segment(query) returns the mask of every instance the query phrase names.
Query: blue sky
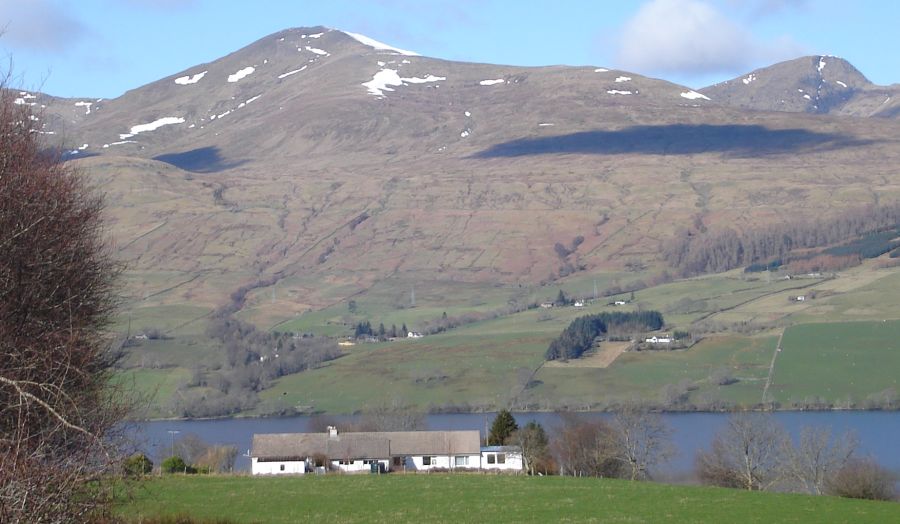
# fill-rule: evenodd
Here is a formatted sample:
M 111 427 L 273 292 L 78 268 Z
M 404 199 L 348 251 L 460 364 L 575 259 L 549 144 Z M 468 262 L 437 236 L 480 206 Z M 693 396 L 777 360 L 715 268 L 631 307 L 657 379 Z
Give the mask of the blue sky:
M 700 87 L 774 62 L 807 54 L 833 54 L 847 59 L 878 85 L 900 82 L 900 33 L 895 26 L 900 17 L 900 2 L 868 0 L 852 2 L 833 0 L 646 0 L 642 1 L 418 0 L 252 0 L 0 0 L 1 52 L 11 60 L 15 84 L 59 96 L 114 97 L 133 88 L 232 52 L 258 39 L 285 28 L 320 25 L 361 33 L 395 46 L 444 59 L 520 65 L 590 65 L 613 67 Z

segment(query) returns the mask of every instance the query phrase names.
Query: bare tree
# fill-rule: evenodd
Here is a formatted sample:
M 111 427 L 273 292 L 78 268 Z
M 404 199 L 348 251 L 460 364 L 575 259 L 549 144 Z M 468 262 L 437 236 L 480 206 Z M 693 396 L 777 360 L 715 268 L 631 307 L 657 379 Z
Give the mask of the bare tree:
M 624 465 L 615 458 L 615 445 L 616 439 L 615 430 L 607 423 L 601 420 L 586 420 L 573 414 L 562 414 L 563 426 L 557 430 L 551 446 L 562 475 L 583 476 L 614 477 L 618 478 L 624 476 Z
M 858 440 L 855 435 L 848 433 L 833 438 L 830 429 L 817 427 L 802 427 L 797 445 L 785 451 L 789 459 L 787 466 L 790 477 L 809 493 L 819 495 L 825 493 L 826 485 L 832 477 L 849 463 L 858 446 Z
M 770 488 L 782 479 L 785 474 L 784 461 L 788 438 L 784 430 L 768 414 L 752 414 L 740 413 L 731 416 L 726 423 L 726 427 L 714 437 L 711 450 L 699 453 L 697 460 L 698 475 L 704 483 L 750 490 L 765 490 Z
M 69 165 L 62 163 L 58 152 L 45 150 L 28 105 L 15 102 L 16 95 L 0 83 L 0 292 L 0 522 L 77 522 L 95 519 L 102 512 L 108 491 L 99 480 L 117 458 L 113 431 L 125 413 L 121 394 L 111 391 L 112 356 L 104 331 L 114 307 L 113 281 L 118 270 L 103 241 L 101 216 L 102 200 Z
M 525 463 L 526 469 L 529 475 L 534 475 L 539 472 L 543 473 L 548 472 L 547 467 L 549 460 L 549 442 L 545 431 L 542 425 L 534 421 L 530 421 L 526 425 L 519 429 L 512 435 L 511 440 L 522 449 L 522 453 Z
M 615 457 L 626 466 L 629 480 L 645 479 L 650 477 L 650 471 L 654 466 L 667 461 L 674 455 L 675 449 L 671 442 L 672 430 L 659 415 L 636 407 L 629 407 L 616 412 L 613 421 L 613 427 L 616 431 Z

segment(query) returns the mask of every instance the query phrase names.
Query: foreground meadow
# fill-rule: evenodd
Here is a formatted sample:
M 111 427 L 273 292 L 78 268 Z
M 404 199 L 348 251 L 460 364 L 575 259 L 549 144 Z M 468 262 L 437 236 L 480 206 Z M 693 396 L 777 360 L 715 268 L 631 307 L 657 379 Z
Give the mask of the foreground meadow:
M 197 519 L 221 519 L 241 523 L 338 522 L 658 522 L 900 522 L 900 504 L 802 495 L 750 492 L 727 489 L 588 478 L 503 476 L 468 474 L 395 475 L 342 475 L 272 478 L 254 478 L 246 476 L 204 477 L 173 476 L 150 480 L 136 488 L 131 498 L 120 503 L 118 513 L 132 522 L 163 516 L 189 515 Z

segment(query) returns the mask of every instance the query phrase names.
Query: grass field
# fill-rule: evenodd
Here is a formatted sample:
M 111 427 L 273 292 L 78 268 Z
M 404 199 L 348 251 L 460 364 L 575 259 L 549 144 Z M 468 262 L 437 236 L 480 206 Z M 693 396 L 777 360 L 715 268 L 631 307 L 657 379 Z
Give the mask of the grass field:
M 787 329 L 782 342 L 783 351 L 778 355 L 772 387 L 773 398 L 784 402 L 791 399 L 801 400 L 808 396 L 819 396 L 833 402 L 848 399 L 859 401 L 874 393 L 889 388 L 900 389 L 900 321 L 887 321 L 803 324 Z
M 748 492 L 718 488 L 680 486 L 601 479 L 562 477 L 523 477 L 463 474 L 456 475 L 436 474 L 432 475 L 340 476 L 273 478 L 232 477 L 167 477 L 148 481 L 135 490 L 133 499 L 122 503 L 118 508 L 119 515 L 136 522 L 143 518 L 165 515 L 187 515 L 207 519 L 225 519 L 239 523 L 352 522 L 663 522 L 825 522 L 882 523 L 900 521 L 900 504 L 800 495 Z

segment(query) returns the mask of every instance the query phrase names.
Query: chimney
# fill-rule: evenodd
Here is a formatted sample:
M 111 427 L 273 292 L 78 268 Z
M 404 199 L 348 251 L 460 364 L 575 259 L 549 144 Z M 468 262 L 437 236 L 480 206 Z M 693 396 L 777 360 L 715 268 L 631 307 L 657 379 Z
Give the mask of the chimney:
M 338 431 L 336 426 L 328 426 L 327 429 L 328 434 L 330 438 L 336 438 L 338 435 Z

